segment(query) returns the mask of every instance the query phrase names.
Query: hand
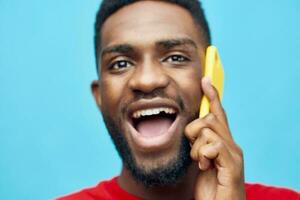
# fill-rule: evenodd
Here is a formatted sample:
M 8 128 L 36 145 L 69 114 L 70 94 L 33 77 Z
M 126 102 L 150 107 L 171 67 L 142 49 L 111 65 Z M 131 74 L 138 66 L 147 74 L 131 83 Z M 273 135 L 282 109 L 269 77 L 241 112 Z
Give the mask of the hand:
M 192 149 L 190 154 L 192 159 L 198 162 L 200 171 L 195 188 L 195 200 L 245 200 L 246 198 L 244 184 L 244 178 L 243 155 L 242 151 L 238 145 L 234 141 L 229 129 L 227 118 L 224 110 L 222 106 L 216 89 L 212 86 L 209 78 L 205 77 L 202 80 L 202 86 L 204 93 L 208 98 L 210 102 L 210 113 L 202 119 L 196 119 L 186 126 L 185 133 L 191 144 Z

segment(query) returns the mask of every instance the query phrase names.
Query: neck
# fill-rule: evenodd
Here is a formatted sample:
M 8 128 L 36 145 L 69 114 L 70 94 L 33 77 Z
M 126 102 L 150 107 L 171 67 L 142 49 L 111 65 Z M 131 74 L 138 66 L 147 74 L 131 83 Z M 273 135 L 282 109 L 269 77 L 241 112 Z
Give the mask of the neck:
M 149 188 L 140 183 L 136 181 L 127 168 L 123 165 L 120 177 L 119 176 L 118 182 L 121 188 L 133 195 L 140 197 L 144 199 L 158 199 L 156 200 L 165 199 L 171 199 L 175 200 L 184 199 L 194 199 L 194 188 L 199 170 L 197 164 L 193 163 L 189 168 L 185 176 L 175 185 L 171 186 L 157 187 L 153 187 Z

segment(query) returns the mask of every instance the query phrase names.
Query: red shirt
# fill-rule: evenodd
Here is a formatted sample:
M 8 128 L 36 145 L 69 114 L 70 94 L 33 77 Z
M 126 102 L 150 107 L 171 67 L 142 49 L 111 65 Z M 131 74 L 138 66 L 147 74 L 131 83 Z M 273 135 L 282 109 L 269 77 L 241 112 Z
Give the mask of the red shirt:
M 113 178 L 113 179 L 101 182 L 97 186 L 90 188 L 84 189 L 78 192 L 62 197 L 61 197 L 56 200 L 142 200 L 142 199 L 127 192 L 120 187 L 117 182 L 117 177 Z M 300 200 L 300 193 L 289 189 L 266 186 L 259 184 L 246 184 L 246 190 L 247 200 Z

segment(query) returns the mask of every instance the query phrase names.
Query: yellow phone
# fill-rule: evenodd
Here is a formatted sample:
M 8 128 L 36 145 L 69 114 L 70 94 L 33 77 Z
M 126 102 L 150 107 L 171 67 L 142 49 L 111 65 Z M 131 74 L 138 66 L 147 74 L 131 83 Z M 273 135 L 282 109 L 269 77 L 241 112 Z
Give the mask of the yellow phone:
M 223 96 L 224 80 L 224 71 L 217 48 L 214 46 L 209 46 L 206 51 L 205 65 L 204 70 L 204 76 L 205 76 L 209 77 L 212 81 L 213 86 L 217 89 L 217 90 L 221 100 Z M 199 117 L 202 118 L 206 116 L 209 112 L 210 110 L 210 106 L 208 98 L 204 95 L 201 101 Z

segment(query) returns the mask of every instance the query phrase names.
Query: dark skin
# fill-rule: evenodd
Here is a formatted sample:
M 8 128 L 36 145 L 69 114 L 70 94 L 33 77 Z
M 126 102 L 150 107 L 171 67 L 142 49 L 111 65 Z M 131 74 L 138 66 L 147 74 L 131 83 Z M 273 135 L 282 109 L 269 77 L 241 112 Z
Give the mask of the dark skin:
M 123 164 L 121 175 L 118 180 L 120 186 L 128 192 L 145 199 L 217 199 L 245 199 L 242 150 L 235 143 L 231 135 L 225 113 L 215 89 L 207 78 L 201 77 L 206 47 L 199 30 L 188 11 L 176 5 L 158 1 L 142 1 L 124 7 L 109 17 L 104 24 L 102 32 L 101 54 L 99 55 L 100 79 L 92 83 L 92 92 L 101 111 L 107 113 L 118 122 L 131 149 L 138 165 L 150 170 L 157 166 L 166 164 L 172 160 L 179 150 L 180 140 L 183 134 L 189 139 L 191 146 L 191 158 L 195 161 L 189 168 L 187 173 L 177 185 L 170 187 L 147 188 L 142 184 L 138 184 Z M 122 113 L 121 109 L 132 109 L 141 105 L 134 101 L 136 93 L 146 94 L 158 89 L 163 90 L 169 100 L 157 99 L 158 104 L 170 103 L 175 104 L 178 97 L 182 98 L 185 110 L 178 109 L 179 123 L 171 139 L 167 142 L 157 146 L 148 146 L 144 148 L 143 143 L 136 142 L 127 126 L 128 116 Z M 209 98 L 211 105 L 211 113 L 202 119 L 189 120 L 191 113 L 197 113 L 203 92 Z M 146 103 L 151 104 L 152 99 L 147 99 Z

